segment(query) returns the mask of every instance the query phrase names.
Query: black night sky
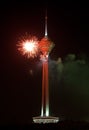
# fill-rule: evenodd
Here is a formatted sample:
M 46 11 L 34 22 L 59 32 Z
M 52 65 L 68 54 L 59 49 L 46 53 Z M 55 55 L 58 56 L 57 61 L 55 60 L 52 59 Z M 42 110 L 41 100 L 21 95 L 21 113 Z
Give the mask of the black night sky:
M 2 1 L 4 2 L 0 2 L 0 67 L 0 124 L 24 124 L 32 122 L 32 116 L 40 116 L 41 98 L 41 78 L 42 66 L 38 57 L 33 59 L 28 59 L 22 55 L 18 50 L 16 46 L 18 42 L 20 37 L 24 36 L 27 32 L 27 34 L 35 35 L 39 40 L 44 37 L 44 24 L 45 10 L 47 7 L 48 15 L 48 35 L 55 44 L 55 46 L 50 55 L 50 78 L 52 78 L 50 85 L 51 86 L 50 91 L 50 104 L 51 108 L 50 113 L 54 116 L 59 116 L 69 120 L 89 120 L 89 60 L 88 58 L 89 54 L 89 10 L 88 3 L 69 3 L 43 2 L 39 3 L 23 1 L 19 2 L 15 1 L 11 2 L 6 2 Z M 68 54 L 72 54 L 68 57 L 72 57 L 77 55 L 76 59 L 72 61 L 68 61 L 64 60 Z M 58 58 L 60 57 L 63 62 L 59 63 Z M 86 59 L 79 60 L 81 56 Z M 61 69 L 64 65 L 64 70 Z M 62 71 L 64 72 L 61 74 Z

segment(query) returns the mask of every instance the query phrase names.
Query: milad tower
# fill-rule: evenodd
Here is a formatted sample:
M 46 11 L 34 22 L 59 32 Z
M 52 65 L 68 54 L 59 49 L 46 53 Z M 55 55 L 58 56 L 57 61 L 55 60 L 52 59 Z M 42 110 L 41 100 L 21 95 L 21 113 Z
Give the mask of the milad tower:
M 58 117 L 50 116 L 49 101 L 49 80 L 48 76 L 49 78 L 48 67 L 48 63 L 49 55 L 52 50 L 54 46 L 54 43 L 48 38 L 47 25 L 47 20 L 48 20 L 47 16 L 47 12 L 46 10 L 45 21 L 45 36 L 41 39 L 39 43 L 39 47 L 41 55 L 40 54 L 40 59 L 42 62 L 42 96 L 41 111 L 41 115 L 36 117 L 33 117 L 33 122 L 36 123 L 56 123 L 60 120 L 59 119 Z

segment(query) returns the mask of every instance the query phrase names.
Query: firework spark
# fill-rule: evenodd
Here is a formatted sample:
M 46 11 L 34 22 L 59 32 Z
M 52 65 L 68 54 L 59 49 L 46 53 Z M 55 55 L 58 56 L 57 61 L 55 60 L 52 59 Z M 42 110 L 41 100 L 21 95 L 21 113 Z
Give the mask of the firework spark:
M 21 40 L 19 44 L 18 43 L 19 48 L 18 49 L 22 54 L 27 56 L 27 58 L 33 57 L 31 58 L 33 58 L 37 56 L 39 48 L 38 50 L 38 41 L 36 37 L 29 37 L 31 38 Z

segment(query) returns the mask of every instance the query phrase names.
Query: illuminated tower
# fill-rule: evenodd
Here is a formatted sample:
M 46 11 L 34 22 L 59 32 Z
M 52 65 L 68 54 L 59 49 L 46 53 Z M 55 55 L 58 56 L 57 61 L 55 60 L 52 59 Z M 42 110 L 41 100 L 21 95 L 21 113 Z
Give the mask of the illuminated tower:
M 33 117 L 34 124 L 35 123 L 56 123 L 60 120 L 59 119 L 58 117 L 54 117 L 50 116 L 49 105 L 49 86 L 48 71 L 48 61 L 49 55 L 54 46 L 54 43 L 48 38 L 47 27 L 47 13 L 46 11 L 45 22 L 45 35 L 41 40 L 39 43 L 39 48 L 41 55 L 40 54 L 40 59 L 42 62 L 42 102 L 41 111 L 41 115 L 37 117 Z

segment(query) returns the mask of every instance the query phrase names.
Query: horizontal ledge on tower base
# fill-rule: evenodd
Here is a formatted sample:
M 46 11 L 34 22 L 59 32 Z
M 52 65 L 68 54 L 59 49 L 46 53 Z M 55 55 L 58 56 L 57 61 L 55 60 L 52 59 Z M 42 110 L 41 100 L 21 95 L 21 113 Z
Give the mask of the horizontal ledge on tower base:
M 36 123 L 44 123 L 42 124 L 47 123 L 57 123 L 59 121 L 59 117 L 47 116 L 39 116 L 37 117 L 33 117 L 33 122 Z

